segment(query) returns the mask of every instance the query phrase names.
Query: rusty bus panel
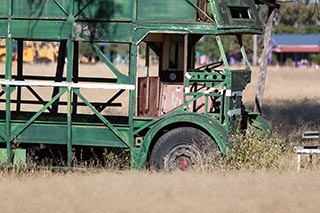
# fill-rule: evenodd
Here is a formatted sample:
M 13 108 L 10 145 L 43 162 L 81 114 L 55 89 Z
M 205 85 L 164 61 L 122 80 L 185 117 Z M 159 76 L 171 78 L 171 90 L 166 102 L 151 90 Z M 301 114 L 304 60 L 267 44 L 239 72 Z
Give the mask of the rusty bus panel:
M 184 90 L 183 92 L 184 85 L 182 84 L 172 84 L 162 83 L 161 86 L 160 108 L 160 115 L 162 115 L 166 114 L 176 108 L 180 106 L 184 103 Z
M 138 91 L 139 89 L 138 95 L 139 93 L 138 100 L 138 116 L 147 117 L 157 117 L 159 114 L 159 90 L 160 78 L 158 77 L 142 77 L 138 79 Z

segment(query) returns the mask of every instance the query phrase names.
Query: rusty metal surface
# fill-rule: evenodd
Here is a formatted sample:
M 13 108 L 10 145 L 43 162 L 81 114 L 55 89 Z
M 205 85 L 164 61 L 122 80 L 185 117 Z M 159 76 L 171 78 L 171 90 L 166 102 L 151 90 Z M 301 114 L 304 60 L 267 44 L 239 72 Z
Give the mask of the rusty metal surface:
M 182 84 L 173 84 L 163 83 L 162 85 L 161 83 L 161 88 L 160 107 L 160 111 L 161 115 L 162 115 L 166 114 L 184 103 L 184 85 Z
M 147 117 L 155 117 L 159 116 L 159 90 L 160 90 L 159 86 L 160 78 L 158 77 L 142 77 L 138 79 L 138 101 L 137 99 L 138 105 L 138 113 L 136 113 L 140 116 Z

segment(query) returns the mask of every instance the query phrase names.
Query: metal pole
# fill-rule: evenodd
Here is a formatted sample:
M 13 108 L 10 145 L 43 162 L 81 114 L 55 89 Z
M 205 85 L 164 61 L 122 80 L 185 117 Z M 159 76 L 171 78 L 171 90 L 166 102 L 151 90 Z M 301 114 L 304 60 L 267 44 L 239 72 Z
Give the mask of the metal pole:
M 71 168 L 72 160 L 72 101 L 72 91 L 73 91 L 71 87 L 68 87 L 67 100 L 67 166 Z M 67 83 L 71 83 L 72 81 L 73 68 L 75 67 L 73 66 L 74 60 L 74 46 L 73 42 L 70 37 L 67 41 L 67 68 L 66 79 Z M 74 20 L 73 13 L 74 15 L 73 6 L 72 2 L 70 6 L 69 4 L 69 15 L 68 19 L 70 20 Z
M 185 34 L 184 37 L 184 66 L 183 64 L 184 75 L 186 74 L 188 65 L 188 34 Z
M 128 119 L 129 121 L 129 143 L 131 159 L 131 166 L 135 166 L 135 163 L 137 159 L 135 159 L 134 148 L 134 121 L 135 109 L 136 105 L 135 104 L 136 90 L 131 90 L 129 94 L 129 115 Z M 136 79 L 135 80 L 136 76 L 137 56 L 137 45 L 132 43 L 130 46 L 129 66 L 129 74 L 130 84 L 131 84 L 135 85 Z
M 23 41 L 22 39 L 18 39 L 17 44 L 18 42 L 17 57 L 17 79 L 15 80 L 23 80 Z M 18 86 L 17 89 L 17 98 L 16 111 L 19 112 L 20 112 L 21 108 L 21 94 L 22 90 L 21 86 Z
M 6 45 L 6 58 L 5 75 L 5 79 L 7 80 L 11 80 L 12 78 L 12 48 L 13 42 L 11 32 L 11 26 L 12 6 L 12 2 L 13 1 L 9 0 L 7 2 L 8 7 L 8 11 L 7 11 L 9 19 L 8 20 L 7 30 Z M 6 85 L 5 89 L 6 95 L 6 121 L 5 130 L 6 138 L 7 158 L 7 162 L 9 167 L 11 164 L 12 156 L 13 156 L 10 137 L 11 133 L 11 107 L 10 109 L 11 103 L 11 99 L 10 94 L 11 96 L 10 86 Z
M 145 59 L 145 76 L 148 77 L 149 77 L 150 60 L 150 48 L 148 43 L 146 43 Z
M 78 83 L 79 81 L 79 62 L 79 41 L 74 41 L 74 45 L 73 66 L 73 74 L 72 79 L 73 77 L 73 83 Z M 75 94 L 71 94 L 73 95 L 72 108 L 72 114 L 75 115 L 77 114 L 77 102 L 78 98 Z
M 297 155 L 297 171 L 300 171 L 301 161 L 301 155 L 299 152 Z
M 253 35 L 253 65 L 256 66 L 257 66 L 257 35 Z
M 67 41 L 65 40 L 61 40 L 60 43 L 58 55 L 56 73 L 55 78 L 55 82 L 62 82 L 63 78 L 64 65 L 65 63 L 66 51 Z M 52 107 L 51 107 L 53 112 L 56 113 L 58 112 L 58 106 L 59 100 L 58 98 L 57 102 L 53 103 Z M 54 87 L 53 90 L 52 97 L 54 97 L 59 92 L 59 88 Z
M 67 99 L 67 166 L 70 167 L 71 167 L 72 159 L 72 116 L 71 118 L 72 110 L 72 106 L 71 102 L 72 98 L 72 88 L 70 87 L 68 88 Z M 73 62 L 73 58 L 74 48 L 73 43 L 71 39 L 68 39 L 67 44 L 68 49 L 67 50 L 67 72 L 66 79 L 67 83 L 71 83 L 72 82 Z

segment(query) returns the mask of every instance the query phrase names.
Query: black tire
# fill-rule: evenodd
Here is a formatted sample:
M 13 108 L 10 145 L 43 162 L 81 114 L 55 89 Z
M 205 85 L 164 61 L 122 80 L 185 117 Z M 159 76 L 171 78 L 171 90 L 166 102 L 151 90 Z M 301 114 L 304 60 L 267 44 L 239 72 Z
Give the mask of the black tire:
M 215 156 L 215 157 L 220 156 L 219 150 L 216 144 L 211 137 L 210 137 L 202 131 L 198 129 L 191 127 L 182 127 L 171 130 L 160 137 L 153 148 L 150 158 L 150 165 L 151 169 L 159 171 L 160 170 L 168 171 L 181 170 L 191 170 L 200 168 L 204 165 L 205 157 L 210 155 L 210 157 Z

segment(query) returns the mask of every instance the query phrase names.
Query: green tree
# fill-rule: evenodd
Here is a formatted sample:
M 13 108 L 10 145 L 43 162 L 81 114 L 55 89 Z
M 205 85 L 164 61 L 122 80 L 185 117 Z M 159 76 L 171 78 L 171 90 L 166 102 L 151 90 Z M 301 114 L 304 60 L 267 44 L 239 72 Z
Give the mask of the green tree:
M 309 26 L 306 26 L 304 31 L 305 31 L 306 34 L 320 34 L 320 26 L 318 25 L 313 25 Z
M 300 31 L 295 27 L 291 25 L 279 24 L 275 26 L 274 26 L 273 30 L 273 34 L 298 34 L 302 32 Z
M 317 31 L 316 28 L 320 28 L 319 23 L 320 19 L 319 12 L 319 8 L 318 4 L 312 3 L 309 1 L 299 1 L 299 3 L 293 3 L 295 2 L 287 3 L 283 3 L 275 16 L 275 26 L 273 30 L 274 34 L 282 34 L 287 33 L 289 34 L 298 33 L 302 34 L 307 33 L 318 33 L 318 29 Z
M 320 53 L 316 54 L 313 54 L 311 57 L 314 64 L 316 64 L 320 65 Z
M 202 52 L 207 55 L 211 56 L 215 58 L 219 58 L 220 56 L 219 50 L 217 45 L 215 36 L 211 36 L 212 35 L 208 36 L 204 36 L 198 43 L 196 47 L 196 51 L 198 52 Z

